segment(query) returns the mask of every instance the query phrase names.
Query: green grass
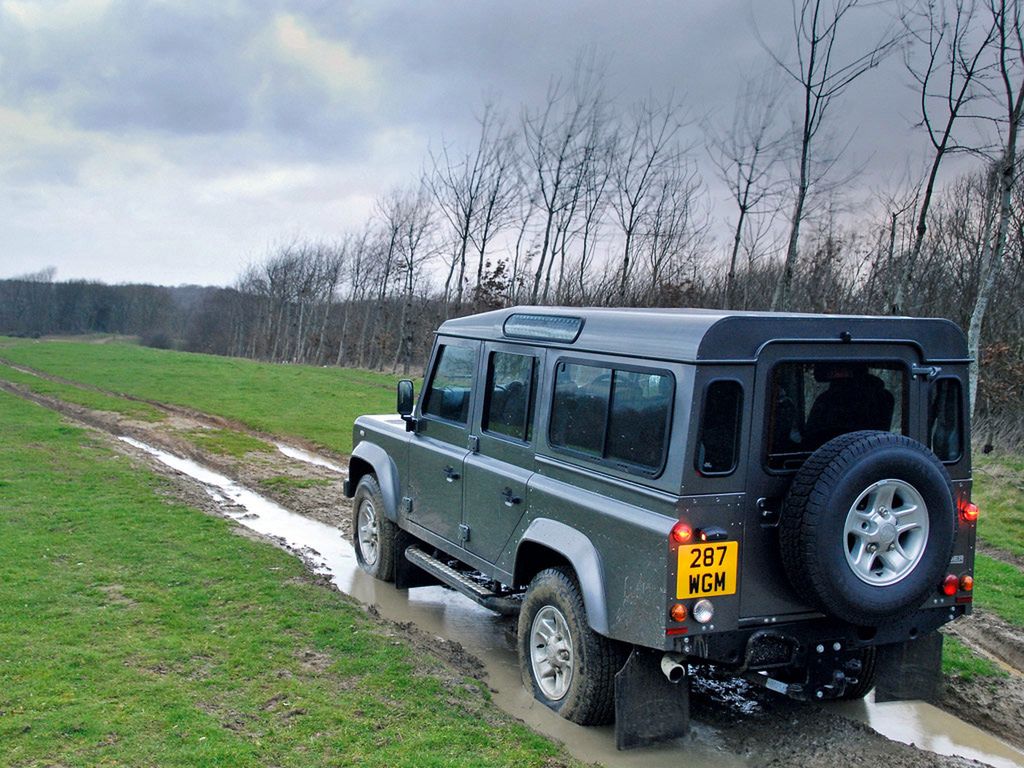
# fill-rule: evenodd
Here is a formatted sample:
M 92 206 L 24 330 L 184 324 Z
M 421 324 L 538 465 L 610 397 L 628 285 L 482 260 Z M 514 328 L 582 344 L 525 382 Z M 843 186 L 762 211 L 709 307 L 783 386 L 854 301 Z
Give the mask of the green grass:
M 969 648 L 956 638 L 951 636 L 946 636 L 943 640 L 943 652 L 942 665 L 943 673 L 947 675 L 955 675 L 968 681 L 978 678 L 1001 678 L 1008 677 L 1008 673 L 989 659 L 975 655 Z
M 987 610 L 1020 627 L 1024 627 L 1024 572 L 1012 565 L 979 553 L 975 560 L 975 574 L 974 603 L 977 607 Z
M 330 485 L 331 481 L 325 478 L 304 478 L 281 475 L 263 478 L 258 481 L 260 485 L 267 488 L 287 491 L 293 489 L 305 489 L 313 487 L 324 486 Z
M 117 342 L 100 344 L 60 341 L 6 340 L 2 355 L 10 360 L 80 382 L 157 401 L 184 406 L 239 421 L 259 431 L 278 435 L 302 437 L 342 453 L 350 452 L 352 421 L 361 414 L 394 412 L 395 406 L 395 383 L 398 377 L 359 370 L 261 363 L 240 359 L 153 349 Z
M 276 449 L 268 443 L 245 433 L 233 430 L 217 429 L 202 429 L 189 431 L 185 434 L 188 439 L 200 447 L 212 453 L 240 458 L 251 452 L 270 452 Z
M 1024 457 L 1003 455 L 999 456 L 981 456 L 975 459 L 974 483 L 972 497 L 981 509 L 978 525 L 978 536 L 985 543 L 1024 558 Z
M 556 746 L 494 710 L 481 687 L 420 658 L 393 633 L 386 633 L 359 608 L 338 593 L 311 583 L 298 560 L 272 546 L 232 534 L 232 525 L 169 499 L 170 483 L 104 447 L 94 435 L 63 423 L 55 413 L 0 392 L 0 628 L 0 763 L 6 765 L 259 766 L 545 766 L 568 761 Z
M 35 393 L 49 396 L 94 410 L 118 413 L 136 420 L 154 422 L 166 418 L 164 413 L 148 404 L 111 396 L 98 392 L 52 381 L 18 371 L 0 363 L 0 379 L 20 385 Z

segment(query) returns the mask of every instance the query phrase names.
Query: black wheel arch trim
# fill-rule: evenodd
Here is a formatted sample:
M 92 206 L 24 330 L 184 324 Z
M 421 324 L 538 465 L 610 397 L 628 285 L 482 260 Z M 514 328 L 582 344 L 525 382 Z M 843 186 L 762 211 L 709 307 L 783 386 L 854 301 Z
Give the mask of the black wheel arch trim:
M 400 494 L 397 468 L 392 458 L 383 448 L 369 441 L 363 441 L 357 445 L 349 460 L 349 478 L 346 484 L 347 492 L 354 496 L 359 481 L 364 475 L 372 472 L 377 478 L 385 506 L 384 515 L 392 521 L 397 521 L 398 515 Z

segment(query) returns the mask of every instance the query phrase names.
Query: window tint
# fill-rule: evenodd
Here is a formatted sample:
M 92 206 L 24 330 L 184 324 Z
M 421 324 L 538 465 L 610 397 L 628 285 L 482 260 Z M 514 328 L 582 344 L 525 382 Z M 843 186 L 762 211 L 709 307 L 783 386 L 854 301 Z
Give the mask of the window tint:
M 657 471 L 663 463 L 673 392 L 673 379 L 668 373 L 615 369 L 610 367 L 560 362 L 557 368 L 549 437 L 551 444 L 599 460 L 636 469 L 647 474 Z
M 530 425 L 532 420 L 534 383 L 535 357 L 513 353 L 493 352 L 490 357 L 488 372 L 488 403 L 484 416 L 483 429 L 513 438 L 526 441 L 530 440 Z
M 464 424 L 468 421 L 468 412 L 474 372 L 476 352 L 473 348 L 456 346 L 443 346 L 440 350 L 432 381 L 426 391 L 426 398 L 422 413 Z
M 712 381 L 706 389 L 696 455 L 696 469 L 703 475 L 722 475 L 731 473 L 737 465 L 742 417 L 743 388 L 738 381 L 730 380 Z
M 963 421 L 962 417 L 961 386 L 959 379 L 951 378 L 940 378 L 933 383 L 929 396 L 929 423 L 928 431 L 930 448 L 942 462 L 953 462 L 959 460 L 962 450 Z
M 611 368 L 565 363 L 560 363 L 557 368 L 550 434 L 552 445 L 566 448 L 600 458 L 603 454 L 604 433 L 606 425 L 611 383 Z
M 772 372 L 768 437 L 768 464 L 770 468 L 785 469 L 796 468 L 819 447 L 836 436 L 859 430 L 874 430 L 902 432 L 904 428 L 903 404 L 906 381 L 905 368 L 899 364 L 830 361 L 826 362 L 797 362 L 778 364 Z

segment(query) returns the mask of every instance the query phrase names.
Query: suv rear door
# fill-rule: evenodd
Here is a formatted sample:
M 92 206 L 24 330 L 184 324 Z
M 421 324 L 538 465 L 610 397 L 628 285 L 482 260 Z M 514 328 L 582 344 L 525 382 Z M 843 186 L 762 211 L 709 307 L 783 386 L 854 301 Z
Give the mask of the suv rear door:
M 840 343 L 834 344 L 769 344 L 760 354 L 757 363 L 746 485 L 744 546 L 742 551 L 741 618 L 767 620 L 780 615 L 805 613 L 811 610 L 795 596 L 780 561 L 777 525 L 783 500 L 798 467 L 816 448 L 836 435 L 864 429 L 882 429 L 904 434 L 927 444 L 920 403 L 921 383 L 911 369 L 921 361 L 918 351 L 909 345 Z

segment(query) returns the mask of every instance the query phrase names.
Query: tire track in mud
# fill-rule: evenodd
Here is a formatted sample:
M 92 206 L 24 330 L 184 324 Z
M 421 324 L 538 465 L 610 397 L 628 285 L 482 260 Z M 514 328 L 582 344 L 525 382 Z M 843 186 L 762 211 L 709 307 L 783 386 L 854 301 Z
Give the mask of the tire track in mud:
M 879 761 L 893 768 L 946 768 L 981 765 L 970 759 L 943 756 L 891 741 L 865 725 L 818 706 L 739 689 L 732 682 L 695 690 L 693 720 L 715 730 L 725 760 L 734 764 L 737 758 L 752 765 L 801 765 L 810 768 L 839 768 Z M 344 536 L 350 529 L 350 504 L 341 496 L 339 474 L 275 454 L 268 458 L 251 453 L 243 460 L 213 455 L 173 433 L 175 428 L 194 423 L 232 429 L 231 422 L 194 411 L 143 400 L 185 422 L 137 422 L 118 413 L 95 411 L 0 380 L 0 389 L 59 412 L 74 421 L 97 430 L 124 452 L 141 460 L 172 481 L 190 505 L 224 516 L 196 482 L 168 470 L 150 457 L 126 448 L 115 439 L 123 434 L 173 453 L 185 456 L 262 493 L 292 511 L 336 526 Z M 454 660 L 437 651 L 438 638 L 428 638 L 414 625 L 399 624 L 391 627 L 424 652 L 453 664 L 463 673 L 482 679 L 486 677 L 485 664 L 461 649 Z M 330 478 L 334 483 L 320 500 L 300 489 L 284 492 L 259 484 L 260 478 L 286 471 L 297 477 Z M 958 717 L 964 713 L 963 705 L 989 707 L 974 694 L 953 699 L 950 711 Z M 980 722 L 1002 738 L 1007 740 L 1007 722 Z M 617 764 L 614 749 L 601 762 Z M 245 433 L 273 441 L 273 437 L 242 429 Z M 444 640 L 442 645 L 462 648 L 457 641 Z M 55 382 L 78 385 L 55 376 Z M 1020 720 L 1011 721 L 1015 730 Z M 321 508 L 325 501 L 330 511 Z M 119 395 L 95 388 L 105 394 Z
M 141 397 L 73 380 L 13 361 L 0 355 L 0 365 L 8 367 L 21 373 L 63 385 L 131 402 L 148 405 L 165 413 L 196 421 L 201 427 L 233 430 L 273 444 L 280 440 L 280 436 L 258 430 L 240 421 L 208 413 L 184 406 Z M 319 455 L 330 462 L 335 463 L 347 461 L 347 457 L 301 437 L 288 435 L 288 443 L 293 446 Z

